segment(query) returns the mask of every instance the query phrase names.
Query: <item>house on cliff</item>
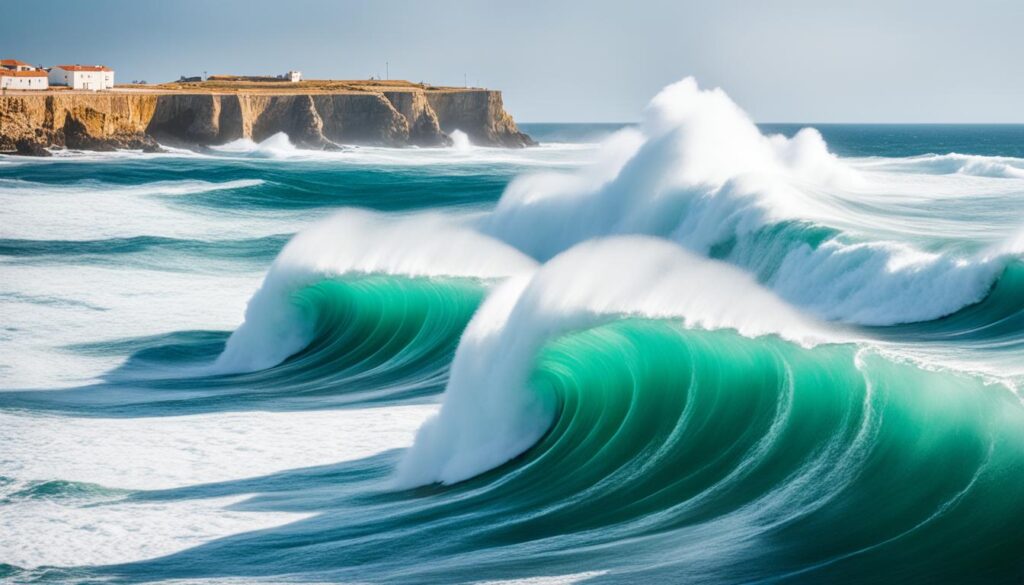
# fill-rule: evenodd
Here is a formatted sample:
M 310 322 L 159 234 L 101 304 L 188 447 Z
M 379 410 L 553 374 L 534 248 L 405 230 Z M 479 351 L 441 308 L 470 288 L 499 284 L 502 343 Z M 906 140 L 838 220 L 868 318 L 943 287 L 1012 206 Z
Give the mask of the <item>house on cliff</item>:
M 32 71 L 37 68 L 25 62 L 15 59 L 0 59 L 0 70 L 19 71 Z
M 17 71 L 4 69 L 0 69 L 0 89 L 25 90 L 46 90 L 49 86 L 47 74 L 44 70 Z
M 0 64 L 0 89 L 29 90 L 44 90 L 49 88 L 47 72 L 34 67 L 27 63 L 14 59 L 1 59 Z
M 90 90 L 94 91 L 114 88 L 114 70 L 102 65 L 75 65 L 58 65 L 52 68 L 49 73 L 49 84 L 56 86 L 66 86 L 78 90 Z

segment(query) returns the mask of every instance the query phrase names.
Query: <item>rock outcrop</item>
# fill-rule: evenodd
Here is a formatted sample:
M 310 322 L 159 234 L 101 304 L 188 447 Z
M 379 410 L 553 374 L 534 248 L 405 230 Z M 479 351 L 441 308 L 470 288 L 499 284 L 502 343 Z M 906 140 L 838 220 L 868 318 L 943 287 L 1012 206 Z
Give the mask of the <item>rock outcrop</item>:
M 535 144 L 527 135 L 519 131 L 510 115 L 503 108 L 500 91 L 447 89 L 440 90 L 406 89 L 397 91 L 292 93 L 251 92 L 215 93 L 151 93 L 133 92 L 21 94 L 0 96 L 0 151 L 39 155 L 44 146 L 91 150 L 140 149 L 147 151 L 159 150 L 158 142 L 179 145 L 215 145 L 246 137 L 258 141 L 282 131 L 297 145 L 304 148 L 333 149 L 340 145 L 435 146 L 451 145 L 450 133 L 457 129 L 466 133 L 475 145 L 521 147 Z
M 27 138 L 20 138 L 15 143 L 15 153 L 24 156 L 47 157 L 53 156 L 51 152 L 45 148 L 42 144 L 34 140 Z
M 532 146 L 537 144 L 527 135 L 519 131 L 512 117 L 505 110 L 500 92 L 485 90 L 445 90 L 434 92 L 429 92 L 425 96 L 431 108 L 436 114 L 443 131 L 450 132 L 457 129 L 466 133 L 473 144 L 512 147 Z

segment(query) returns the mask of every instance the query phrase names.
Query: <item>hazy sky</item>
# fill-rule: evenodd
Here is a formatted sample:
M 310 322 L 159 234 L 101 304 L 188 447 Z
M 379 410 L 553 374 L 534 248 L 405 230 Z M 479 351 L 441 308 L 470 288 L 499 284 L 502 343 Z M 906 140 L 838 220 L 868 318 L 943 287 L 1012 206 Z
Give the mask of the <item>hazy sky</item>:
M 1024 0 L 843 1 L 809 0 L 747 1 L 469 0 L 180 0 L 176 1 L 66 0 L 3 0 L 0 24 L 0 55 L 38 63 L 103 63 L 116 68 L 117 81 L 164 81 L 201 73 L 274 74 L 297 67 L 309 78 L 360 78 L 383 73 L 389 60 L 391 77 L 461 86 L 465 72 L 471 84 L 504 90 L 506 104 L 518 121 L 632 121 L 659 87 L 691 74 L 704 86 L 720 86 L 760 122 L 1024 122 Z

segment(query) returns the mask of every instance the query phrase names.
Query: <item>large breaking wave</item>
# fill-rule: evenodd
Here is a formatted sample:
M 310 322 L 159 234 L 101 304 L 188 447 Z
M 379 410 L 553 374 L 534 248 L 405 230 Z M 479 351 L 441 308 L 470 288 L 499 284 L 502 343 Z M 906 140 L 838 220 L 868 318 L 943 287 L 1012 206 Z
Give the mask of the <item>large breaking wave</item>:
M 817 130 L 804 129 L 791 138 L 762 135 L 750 119 L 720 90 L 702 91 L 691 78 L 664 89 L 651 103 L 639 128 L 625 130 L 609 142 L 605 159 L 596 169 L 573 175 L 555 174 L 527 176 L 512 184 L 493 214 L 483 221 L 483 230 L 542 260 L 590 238 L 619 234 L 646 234 L 665 238 L 699 254 L 740 265 L 786 299 L 826 319 L 868 325 L 884 325 L 937 319 L 982 299 L 1016 250 L 941 253 L 922 249 L 901 238 L 874 238 L 877 217 L 849 209 L 855 201 L 906 186 L 883 183 L 884 177 L 863 172 L 831 155 Z M 927 168 L 934 158 L 915 162 Z

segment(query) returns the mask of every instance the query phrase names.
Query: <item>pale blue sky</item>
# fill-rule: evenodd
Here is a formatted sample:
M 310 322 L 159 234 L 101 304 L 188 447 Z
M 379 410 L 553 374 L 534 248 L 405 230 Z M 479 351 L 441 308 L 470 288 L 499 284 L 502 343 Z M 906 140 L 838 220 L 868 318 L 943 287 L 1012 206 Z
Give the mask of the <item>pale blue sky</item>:
M 430 0 L 181 0 L 177 1 L 67 0 L 4 0 L 0 22 L 0 55 L 42 64 L 99 62 L 116 68 L 118 81 L 168 81 L 186 73 L 277 73 L 297 67 L 309 78 L 361 78 L 385 72 L 385 61 L 391 61 L 391 77 L 460 86 L 465 72 L 471 83 L 503 90 L 508 107 L 519 121 L 632 121 L 660 86 L 692 74 L 705 86 L 721 86 L 760 122 L 1024 122 L 1024 2 L 1019 0 L 923 1 L 724 0 L 715 2 L 570 0 L 480 1 Z

